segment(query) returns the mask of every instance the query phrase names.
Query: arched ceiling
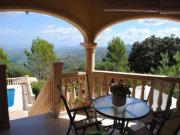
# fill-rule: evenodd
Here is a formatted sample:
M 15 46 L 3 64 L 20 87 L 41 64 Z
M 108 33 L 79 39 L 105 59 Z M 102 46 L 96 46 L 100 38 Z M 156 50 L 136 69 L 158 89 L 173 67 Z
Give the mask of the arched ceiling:
M 180 15 L 178 10 L 180 9 L 180 2 L 177 0 L 50 0 L 52 1 L 46 0 L 0 0 L 0 11 L 20 10 L 27 11 L 34 11 L 44 13 L 58 17 L 63 19 L 75 26 L 82 34 L 84 38 L 85 42 L 93 42 L 98 34 L 105 28 L 109 26 L 118 22 L 127 20 L 131 19 L 140 18 L 154 17 L 170 19 L 180 21 Z M 106 12 L 105 9 L 105 2 L 111 1 L 115 3 L 121 1 L 126 3 L 117 7 L 108 3 L 108 5 L 106 3 Z M 145 3 L 143 6 L 142 2 L 146 2 L 150 2 L 150 6 Z M 157 2 L 157 7 L 152 4 L 152 2 Z M 164 8 L 159 9 L 162 4 Z M 113 10 L 113 8 L 116 9 L 117 10 Z M 135 8 L 133 5 L 134 2 Z M 161 14 L 161 10 L 163 11 Z

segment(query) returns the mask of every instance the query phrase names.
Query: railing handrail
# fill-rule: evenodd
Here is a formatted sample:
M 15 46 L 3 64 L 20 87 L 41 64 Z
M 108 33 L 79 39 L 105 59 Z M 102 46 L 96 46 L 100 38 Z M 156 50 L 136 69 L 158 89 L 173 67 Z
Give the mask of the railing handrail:
M 67 73 L 63 73 L 62 79 L 63 78 L 64 79 L 69 78 L 73 78 L 79 76 L 86 76 L 86 72 L 78 71 L 77 72 Z
M 23 77 L 18 77 L 6 78 L 7 82 L 7 85 L 24 85 L 26 86 L 22 88 L 25 88 L 25 91 L 27 87 L 27 92 L 29 100 L 29 102 L 26 107 L 26 109 L 30 109 L 28 108 L 31 107 L 35 100 L 35 96 L 32 91 L 31 84 L 31 82 L 29 80 L 28 75 L 27 75 Z
M 157 75 L 147 74 L 131 73 L 120 72 L 108 71 L 95 70 L 91 73 L 96 76 L 97 75 L 101 75 L 105 74 L 107 78 L 108 77 L 112 76 L 116 77 L 117 75 L 117 77 L 122 76 L 120 77 L 125 78 L 139 79 L 152 80 L 150 81 L 154 80 L 154 78 L 158 79 L 162 79 L 166 81 L 179 83 L 180 81 L 180 77 L 176 77 L 176 76 L 174 77 L 162 75 Z
M 26 84 L 28 92 L 28 93 L 30 100 L 30 104 L 32 105 L 34 103 L 35 99 L 35 95 L 32 90 L 31 83 L 28 79 L 28 76 L 25 76 L 26 80 Z
M 14 77 L 12 78 L 6 78 L 7 82 L 7 85 L 13 85 L 22 84 L 26 82 L 26 78 L 24 77 Z M 17 82 L 16 83 L 16 81 L 17 81 Z
M 54 70 L 50 73 L 49 77 L 44 85 L 42 91 L 41 89 L 40 97 L 42 101 L 41 102 L 39 98 L 35 103 L 37 107 L 36 109 L 39 109 L 35 112 L 32 112 L 32 115 L 35 114 L 47 112 L 51 111 L 58 112 L 56 108 L 57 105 L 57 108 L 59 103 L 58 90 L 56 90 L 57 84 L 62 82 L 62 83 L 67 101 L 69 101 L 71 107 L 77 106 L 76 105 L 75 101 L 79 101 L 80 105 L 82 102 L 84 106 L 85 102 L 87 101 L 85 100 L 88 94 L 87 91 L 87 85 L 86 72 L 82 72 L 80 71 L 69 73 L 65 73 L 58 75 L 56 74 L 59 72 L 58 67 L 57 69 L 55 64 Z M 163 80 L 180 84 L 180 77 L 172 77 L 160 75 L 141 74 L 135 73 L 116 72 L 108 71 L 94 70 L 90 76 L 91 77 L 90 84 L 92 89 L 90 89 L 91 93 L 91 95 L 96 97 L 102 95 L 104 91 L 101 90 L 105 90 L 107 94 L 109 90 L 108 86 L 107 88 L 103 87 L 104 83 L 109 83 L 110 79 L 114 77 L 116 79 L 122 78 L 123 79 L 125 84 L 130 80 L 132 84 L 132 96 L 134 96 L 136 91 L 136 86 L 139 86 L 139 80 L 141 85 L 142 85 L 140 98 L 144 100 L 144 94 L 146 82 L 147 83 L 151 85 L 151 91 L 155 91 L 154 90 L 154 85 L 155 79 Z M 158 101 L 156 101 L 158 105 L 158 109 L 160 109 L 162 102 L 162 89 L 160 89 L 159 92 Z M 150 96 L 149 97 L 149 105 L 152 106 L 153 104 L 153 93 L 151 92 Z M 179 97 L 177 100 L 177 107 L 179 110 L 180 102 Z M 57 76 L 54 78 L 52 77 Z M 45 102 L 42 104 L 40 103 Z M 43 94 L 44 96 L 41 95 Z
M 11 77 L 6 79 L 21 79 L 22 78 L 23 79 L 25 77 Z
M 61 81 L 62 77 L 62 67 L 63 63 L 59 62 L 54 62 L 51 67 L 51 71 L 48 78 L 44 84 L 43 87 L 40 92 L 36 100 L 31 108 L 28 113 L 29 116 L 45 113 L 51 112 L 52 113 L 54 117 L 58 117 L 60 109 L 60 100 L 59 91 L 57 87 L 57 83 L 58 85 Z
M 49 92 L 52 90 L 47 89 L 50 87 L 47 87 L 51 84 L 52 80 L 52 74 L 50 74 L 43 86 L 40 93 L 39 94 L 37 99 L 36 100 L 33 105 L 28 112 L 29 117 L 30 116 L 39 114 L 44 113 L 48 110 L 49 110 L 50 106 L 51 103 L 52 105 L 52 98 L 51 100 L 50 96 L 51 98 L 52 93 Z M 45 102 L 43 99 L 45 95 L 43 94 L 45 93 L 47 94 L 51 94 L 51 95 L 48 95 L 48 97 L 49 98 L 45 99 Z M 47 103 L 46 100 L 49 102 L 46 106 L 45 103 Z

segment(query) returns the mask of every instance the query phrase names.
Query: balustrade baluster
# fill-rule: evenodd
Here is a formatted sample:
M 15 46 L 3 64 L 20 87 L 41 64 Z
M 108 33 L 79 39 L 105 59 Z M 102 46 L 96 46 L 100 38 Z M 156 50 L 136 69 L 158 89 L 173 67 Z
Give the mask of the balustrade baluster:
M 92 87 L 91 97 L 94 98 L 94 88 L 95 90 L 94 85 L 95 87 L 94 82 L 94 77 L 92 76 L 91 75 L 92 81 L 91 83 Z
M 98 97 L 102 96 L 102 84 L 103 80 L 102 82 L 103 79 L 101 75 L 99 78 L 98 76 Z
M 178 94 L 179 92 L 178 97 L 176 104 L 177 110 L 180 111 L 180 83 L 177 85 L 179 85 L 178 90 Z
M 169 111 L 172 103 L 172 94 L 170 94 L 172 93 L 168 94 L 166 105 L 167 105 L 167 108 Z M 168 86 L 169 90 L 168 88 L 169 92 L 173 87 L 174 84 L 172 83 L 168 83 Z
M 105 77 L 105 81 L 106 89 L 106 94 L 110 94 L 110 84 L 109 86 L 111 79 L 112 78 L 109 78 Z
M 94 96 L 94 86 L 95 88 L 94 83 L 94 79 L 93 75 L 89 75 L 87 79 L 86 77 L 86 85 L 85 98 L 88 98 L 90 96 L 92 99 Z M 88 83 L 88 84 L 87 85 L 87 83 Z M 89 94 L 90 94 L 90 95 L 89 96 Z
M 161 111 L 162 109 L 161 110 L 162 100 L 162 92 L 163 88 L 163 84 L 160 80 L 160 85 L 159 94 L 157 102 L 158 107 L 157 105 L 157 111 Z
M 73 83 L 71 78 L 70 81 L 69 80 L 68 85 L 70 85 L 70 89 L 69 100 L 69 105 L 71 109 L 73 107 L 73 103 L 75 99 L 74 94 L 75 96 L 74 92 Z
M 141 93 L 140 99 L 144 100 L 144 93 L 146 82 L 145 80 L 142 80 L 142 84 Z
M 128 79 L 123 79 L 123 81 L 124 85 L 128 85 Z
M 115 77 L 114 79 L 115 83 L 117 83 L 118 84 L 120 79 L 121 80 L 123 79 L 121 78 Z
M 48 87 L 46 89 L 48 90 L 46 90 L 48 93 L 48 95 L 46 94 L 47 95 L 49 100 L 45 101 L 51 103 L 53 101 L 51 99 L 52 95 L 51 91 L 50 91 L 52 87 L 52 84 L 54 83 L 50 82 Z M 60 96 L 59 94 L 58 96 Z
M 132 80 L 132 97 L 135 97 L 136 88 L 137 84 L 137 80 Z
M 81 98 L 83 98 L 82 93 L 82 84 L 83 78 L 81 77 L 79 77 L 78 80 L 79 91 L 78 92 L 78 98 L 81 103 L 83 99 Z
M 151 108 L 153 104 L 153 100 L 154 90 L 154 83 L 156 82 L 152 81 L 151 82 L 151 86 L 148 97 L 147 96 L 148 100 L 147 98 L 148 101 L 147 101 L 149 104 L 150 108 Z
M 68 102 L 69 102 L 69 98 L 68 89 L 68 80 L 66 79 L 64 79 L 64 94 L 67 101 Z

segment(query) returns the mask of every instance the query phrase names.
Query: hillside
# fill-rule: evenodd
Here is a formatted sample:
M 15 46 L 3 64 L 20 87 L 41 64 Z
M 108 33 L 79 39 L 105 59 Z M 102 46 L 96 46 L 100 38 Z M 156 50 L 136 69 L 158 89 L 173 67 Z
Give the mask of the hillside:
M 84 63 L 85 56 L 85 52 L 83 47 L 81 46 L 70 46 L 72 47 L 67 47 L 55 48 L 55 53 L 60 59 L 60 60 L 64 62 L 64 67 L 67 67 L 71 65 L 75 66 L 80 64 Z M 24 53 L 24 49 L 5 49 L 6 54 L 7 52 L 8 57 L 12 63 L 17 63 L 19 65 L 23 65 L 26 60 L 26 57 Z M 101 61 L 106 55 L 106 47 L 98 47 L 96 48 L 95 57 L 95 62 L 97 63 Z M 128 57 L 132 47 L 131 45 L 127 45 L 127 55 Z

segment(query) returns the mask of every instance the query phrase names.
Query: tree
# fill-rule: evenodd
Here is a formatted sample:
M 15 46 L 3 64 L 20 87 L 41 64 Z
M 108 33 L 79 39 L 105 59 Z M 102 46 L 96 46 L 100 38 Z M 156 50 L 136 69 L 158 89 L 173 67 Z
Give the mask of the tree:
M 173 76 L 177 76 L 180 77 L 180 52 L 178 52 L 174 55 L 174 59 L 175 59 L 177 64 L 173 65 L 169 70 L 170 70 L 169 73 L 169 75 Z
M 176 61 L 173 56 L 174 56 L 176 52 L 180 51 L 180 40 L 179 38 L 175 38 L 172 36 L 170 37 L 158 38 L 153 35 L 153 36 L 150 37 L 146 39 L 140 43 L 139 42 L 135 42 L 133 45 L 132 50 L 129 56 L 128 63 L 130 70 L 135 72 L 142 73 L 151 73 L 151 71 L 156 71 L 158 67 L 162 67 L 162 63 L 161 62 L 163 58 L 164 57 L 160 54 L 163 53 L 165 54 L 167 51 L 167 55 L 169 60 L 167 65 L 170 67 L 175 64 L 176 64 Z
M 8 63 L 7 73 L 7 77 L 19 77 L 26 76 L 27 75 L 32 76 L 32 75 L 31 71 L 28 70 L 24 67 L 17 64 L 14 64 L 10 63 L 9 65 Z
M 6 53 L 5 52 L 1 47 L 0 49 L 0 64 L 9 64 L 10 62 L 8 58 Z
M 180 76 L 180 52 L 178 52 L 174 55 L 174 59 L 175 59 L 177 64 L 172 65 L 174 66 L 169 66 L 170 57 L 169 59 L 167 51 L 164 55 L 164 53 L 161 53 L 162 59 L 160 62 L 161 63 L 161 67 L 160 65 L 156 70 L 152 69 L 151 72 L 154 74 L 164 75 L 171 76 Z
M 96 69 L 99 70 L 112 71 L 116 71 L 119 69 L 114 65 L 116 64 L 109 62 L 111 61 L 103 61 L 101 62 L 96 65 Z
M 180 77 L 180 52 L 178 52 L 174 55 L 174 59 L 175 59 L 177 64 L 173 65 L 174 66 L 169 66 L 170 57 L 169 59 L 168 54 L 167 51 L 164 55 L 164 53 L 161 53 L 161 55 L 163 59 L 160 62 L 161 64 L 162 65 L 155 70 L 153 68 L 151 72 L 155 74 L 163 75 L 172 76 L 176 76 Z M 177 85 L 175 85 L 175 87 L 173 91 L 173 96 L 177 98 L 179 93 L 179 89 Z
M 168 65 L 171 66 L 176 64 L 176 61 L 174 56 L 179 50 L 180 52 L 180 38 L 176 37 L 175 39 L 174 35 L 169 36 L 171 37 L 165 37 L 162 39 L 162 43 L 160 47 L 161 49 L 162 47 L 162 52 L 168 52 L 169 61 Z
M 114 71 L 126 71 L 127 69 L 127 65 L 126 67 L 127 61 L 126 50 L 124 42 L 118 37 L 113 37 L 113 39 L 112 40 L 108 42 L 107 52 L 106 56 L 101 63 L 97 64 L 96 68 L 99 69 Z
M 0 64 L 6 64 L 7 66 L 7 77 L 19 77 L 27 75 L 32 75 L 28 70 L 23 67 L 20 66 L 16 64 L 12 64 L 8 58 L 6 53 L 5 52 L 1 47 L 0 50 Z
M 27 62 L 24 64 L 31 72 L 32 70 L 33 75 L 40 79 L 45 79 L 50 71 L 50 65 L 52 61 L 54 61 L 58 60 L 58 59 L 53 50 L 53 44 L 49 43 L 46 41 L 39 38 L 36 38 L 36 39 L 32 41 L 31 52 L 29 52 L 26 48 L 24 52 L 27 58 Z
M 132 48 L 132 52 L 131 50 L 128 61 L 130 63 L 128 63 L 130 70 L 135 72 L 142 73 L 149 73 L 152 67 L 153 68 L 157 68 L 158 64 L 159 66 L 159 62 L 160 56 L 158 54 L 158 47 L 161 43 L 161 39 L 160 38 L 156 38 L 154 35 L 146 39 L 142 42 L 141 43 L 137 42 L 134 43 Z
M 161 66 L 159 66 L 155 69 L 152 68 L 151 71 L 151 73 L 161 75 L 169 75 L 170 71 L 170 68 L 168 64 L 169 64 L 169 59 L 167 51 L 166 53 L 161 53 L 162 60 L 160 62 Z

